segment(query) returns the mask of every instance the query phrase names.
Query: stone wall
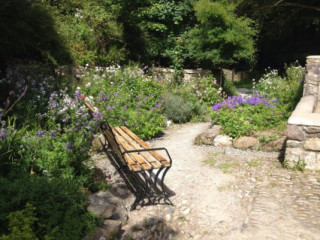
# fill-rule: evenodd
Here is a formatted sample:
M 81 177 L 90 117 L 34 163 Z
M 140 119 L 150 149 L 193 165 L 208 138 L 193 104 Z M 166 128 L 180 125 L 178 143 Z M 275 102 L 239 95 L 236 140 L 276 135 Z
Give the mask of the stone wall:
M 208 70 L 200 69 L 184 69 L 183 72 L 184 77 L 183 78 L 183 82 L 190 82 L 194 80 L 199 77 L 202 77 L 209 74 L 214 76 L 218 81 L 220 83 L 223 75 L 226 79 L 233 81 L 231 82 L 237 82 L 241 81 L 246 80 L 248 79 L 248 75 L 247 72 L 241 71 L 243 72 L 238 72 L 227 69 L 218 69 L 212 72 Z M 153 68 L 152 70 L 161 74 L 164 80 L 170 81 L 174 72 L 174 69 L 164 68 Z
M 303 96 L 288 121 L 287 130 L 287 138 L 285 158 L 289 166 L 293 167 L 298 165 L 305 164 L 305 169 L 320 170 L 320 114 L 317 110 L 320 106 L 318 102 L 320 91 L 319 87 L 320 85 L 320 56 L 308 56 L 306 67 L 307 72 L 304 87 Z

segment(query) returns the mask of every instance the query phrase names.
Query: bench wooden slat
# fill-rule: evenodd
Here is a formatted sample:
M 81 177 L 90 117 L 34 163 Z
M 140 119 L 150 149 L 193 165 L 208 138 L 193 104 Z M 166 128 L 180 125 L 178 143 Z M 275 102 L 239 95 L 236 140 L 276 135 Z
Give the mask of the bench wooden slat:
M 147 170 L 151 169 L 151 165 L 137 153 L 128 153 L 130 154 L 125 154 L 126 157 L 126 155 L 130 155 L 132 156 L 134 160 L 136 160 L 139 165 L 142 169 Z M 115 135 L 117 142 L 127 151 L 134 150 L 131 146 L 127 144 L 120 134 L 118 133 L 113 129 L 113 131 Z
M 143 148 L 148 149 L 152 148 L 151 147 L 141 139 L 133 133 L 127 128 L 124 126 L 122 126 L 121 129 L 122 129 L 133 139 L 140 144 Z M 170 162 L 167 160 L 162 156 L 156 152 L 154 151 L 150 151 L 149 153 L 155 157 L 158 161 L 162 163 L 163 166 L 168 167 L 170 166 Z
M 107 131 L 104 131 L 104 135 L 114 151 L 115 151 L 119 158 L 122 159 L 123 154 L 122 153 L 121 148 L 120 150 L 119 145 L 114 138 L 114 137 L 111 132 Z M 126 163 L 129 167 L 129 169 L 135 171 L 139 171 L 141 170 L 140 166 L 137 165 L 135 161 L 133 161 L 130 157 L 126 156 L 124 158 L 126 162 Z
M 115 129 L 127 142 L 129 144 L 135 149 L 137 150 L 139 149 L 143 149 L 143 147 L 134 140 L 125 132 L 119 127 L 114 127 L 114 131 Z M 156 158 L 147 152 L 139 152 L 140 156 L 144 157 L 146 160 L 147 161 L 151 164 L 153 168 L 160 168 L 162 165 Z

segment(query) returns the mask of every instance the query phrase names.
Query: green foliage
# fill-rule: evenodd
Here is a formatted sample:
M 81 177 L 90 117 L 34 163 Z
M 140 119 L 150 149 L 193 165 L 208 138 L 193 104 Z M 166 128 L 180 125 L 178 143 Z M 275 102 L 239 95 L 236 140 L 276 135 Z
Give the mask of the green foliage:
M 68 51 L 64 45 L 62 40 L 56 30 L 54 21 L 51 15 L 43 5 L 39 4 L 35 1 L 17 0 L 11 0 L 9 1 L 1 1 L 0 8 L 0 28 L 2 36 L 0 40 L 0 66 L 2 67 L 8 62 L 15 58 L 26 58 L 36 60 L 42 59 L 48 61 L 53 64 L 60 63 L 64 63 L 71 60 Z
M 165 110 L 165 114 L 168 118 L 173 120 L 175 122 L 179 123 L 183 123 L 189 121 L 192 117 L 192 103 L 188 101 L 186 101 L 180 96 L 170 94 L 166 97 Z
M 237 91 L 235 85 L 229 80 L 227 80 L 224 82 L 223 91 L 227 96 L 232 96 L 237 95 Z
M 216 103 L 221 101 L 222 100 L 221 89 L 219 89 L 219 85 L 217 84 L 217 80 L 211 76 L 207 76 L 209 77 L 200 78 L 196 80 L 193 86 L 193 90 L 198 97 L 200 101 L 201 102 L 205 103 L 207 106 L 211 106 Z
M 82 89 L 83 93 L 88 97 L 92 96 L 91 104 L 99 109 L 99 110 L 107 121 L 114 126 L 122 125 L 126 125 L 135 133 L 143 139 L 148 139 L 161 133 L 166 125 L 165 118 L 162 114 L 162 109 L 164 100 L 162 96 L 164 88 L 163 84 L 161 84 L 153 80 L 140 69 L 136 67 L 130 67 L 123 69 L 111 67 L 101 71 L 92 71 L 87 78 Z M 92 98 L 96 95 L 96 99 Z
M 34 223 L 38 220 L 35 215 L 34 211 L 36 208 L 31 205 L 32 204 L 26 203 L 26 205 L 24 209 L 20 211 L 11 212 L 8 217 L 9 221 L 9 228 L 10 234 L 1 236 L 0 239 L 3 240 L 18 240 L 22 239 L 27 240 L 38 240 L 35 233 L 34 232 L 33 227 Z
M 8 234 L 4 239 L 16 234 L 21 234 L 21 238 L 16 239 L 30 239 L 35 236 L 40 239 L 80 239 L 89 231 L 93 229 L 96 222 L 95 218 L 88 213 L 86 209 L 86 198 L 79 190 L 79 185 L 73 181 L 67 181 L 56 178 L 51 179 L 35 175 L 18 174 L 20 175 L 12 175 L 8 178 L 1 177 L 0 180 L 0 233 L 4 234 Z M 11 232 L 6 232 L 8 228 Z
M 292 66 L 287 69 L 288 77 L 280 77 L 277 71 L 273 70 L 263 76 L 259 81 L 256 87 L 260 92 L 255 91 L 253 96 L 245 99 L 239 96 L 235 96 L 229 97 L 221 103 L 217 103 L 212 107 L 213 109 L 211 115 L 214 122 L 223 126 L 223 132 L 228 135 L 233 137 L 237 137 L 251 134 L 255 131 L 270 128 L 276 128 L 283 125 L 283 122 L 287 120 L 301 96 L 301 83 L 303 82 L 304 70 L 298 66 Z
M 302 89 L 304 80 L 305 70 L 297 62 L 286 68 L 286 73 L 284 77 L 282 77 L 279 75 L 277 70 L 272 69 L 268 68 L 267 71 L 261 78 L 256 86 L 256 89 L 263 94 L 267 95 L 269 97 L 274 99 L 278 99 L 283 106 L 287 110 L 288 114 L 291 114 L 302 95 Z
M 198 23 L 189 33 L 189 49 L 197 60 L 204 63 L 209 66 L 213 64 L 215 66 L 229 66 L 240 63 L 242 61 L 251 63 L 254 58 L 255 51 L 254 38 L 257 34 L 256 30 L 252 27 L 253 23 L 250 19 L 243 17 L 237 17 L 235 13 L 235 5 L 223 0 L 219 1 L 201 0 L 194 3 L 194 8 Z
M 303 172 L 305 170 L 306 164 L 304 160 L 299 158 L 299 160 L 295 161 L 294 160 L 294 164 L 293 169 L 299 171 Z

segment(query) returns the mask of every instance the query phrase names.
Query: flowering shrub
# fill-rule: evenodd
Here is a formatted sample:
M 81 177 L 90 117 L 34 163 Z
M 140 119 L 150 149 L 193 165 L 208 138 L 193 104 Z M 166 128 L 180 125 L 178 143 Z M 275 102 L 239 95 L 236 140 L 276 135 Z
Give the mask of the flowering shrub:
M 256 94 L 248 98 L 243 98 L 240 96 L 235 96 L 229 97 L 224 101 L 220 103 L 216 103 L 212 108 L 212 117 L 215 124 L 223 125 L 223 132 L 228 135 L 232 137 L 238 137 L 244 135 L 249 135 L 255 130 L 271 127 L 275 126 L 282 120 L 283 112 L 278 106 L 278 100 L 271 100 L 268 98 L 261 96 L 256 92 L 254 93 Z
M 254 84 L 254 88 L 253 95 L 243 99 L 241 96 L 231 96 L 223 101 L 213 105 L 211 114 L 213 121 L 217 124 L 222 125 L 224 133 L 233 137 L 238 137 L 244 135 L 249 135 L 253 133 L 253 131 L 262 129 L 282 126 L 282 123 L 287 120 L 301 96 L 301 89 L 304 73 L 304 69 L 299 66 L 292 66 L 286 69 L 287 76 L 283 77 L 279 76 L 277 70 L 269 70 L 259 81 L 257 85 Z
M 131 67 L 123 69 L 117 68 L 97 69 L 87 76 L 84 86 L 81 90 L 87 97 L 89 103 L 102 113 L 101 119 L 107 121 L 113 125 L 126 125 L 139 136 L 144 139 L 148 139 L 157 135 L 166 127 L 166 122 L 162 112 L 164 101 L 162 95 L 164 87 L 159 83 L 149 78 L 149 76 L 145 75 L 142 69 L 135 67 Z
M 193 86 L 192 86 L 194 91 L 197 95 L 200 101 L 200 102 L 204 102 L 206 105 L 211 106 L 217 102 L 223 101 L 222 100 L 222 90 L 217 83 L 217 80 L 211 76 L 207 76 L 209 77 L 201 78 L 197 79 L 197 80 Z
M 257 91 L 263 94 L 272 98 L 278 99 L 281 104 L 286 106 L 288 112 L 293 111 L 295 106 L 300 98 L 304 79 L 305 69 L 296 63 L 286 69 L 286 77 L 280 77 L 277 70 L 267 69 L 267 73 L 263 75 L 259 81 L 256 86 Z

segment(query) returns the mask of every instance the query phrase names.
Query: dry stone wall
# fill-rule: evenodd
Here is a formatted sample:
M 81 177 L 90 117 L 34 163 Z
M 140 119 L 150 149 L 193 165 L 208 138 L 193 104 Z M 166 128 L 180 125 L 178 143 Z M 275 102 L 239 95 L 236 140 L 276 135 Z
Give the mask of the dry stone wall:
M 309 56 L 307 59 L 306 70 L 307 70 L 304 88 L 303 96 L 288 121 L 287 130 L 287 137 L 285 159 L 289 166 L 294 167 L 299 167 L 303 166 L 307 169 L 320 170 L 320 104 L 318 104 L 320 97 L 320 56 Z

